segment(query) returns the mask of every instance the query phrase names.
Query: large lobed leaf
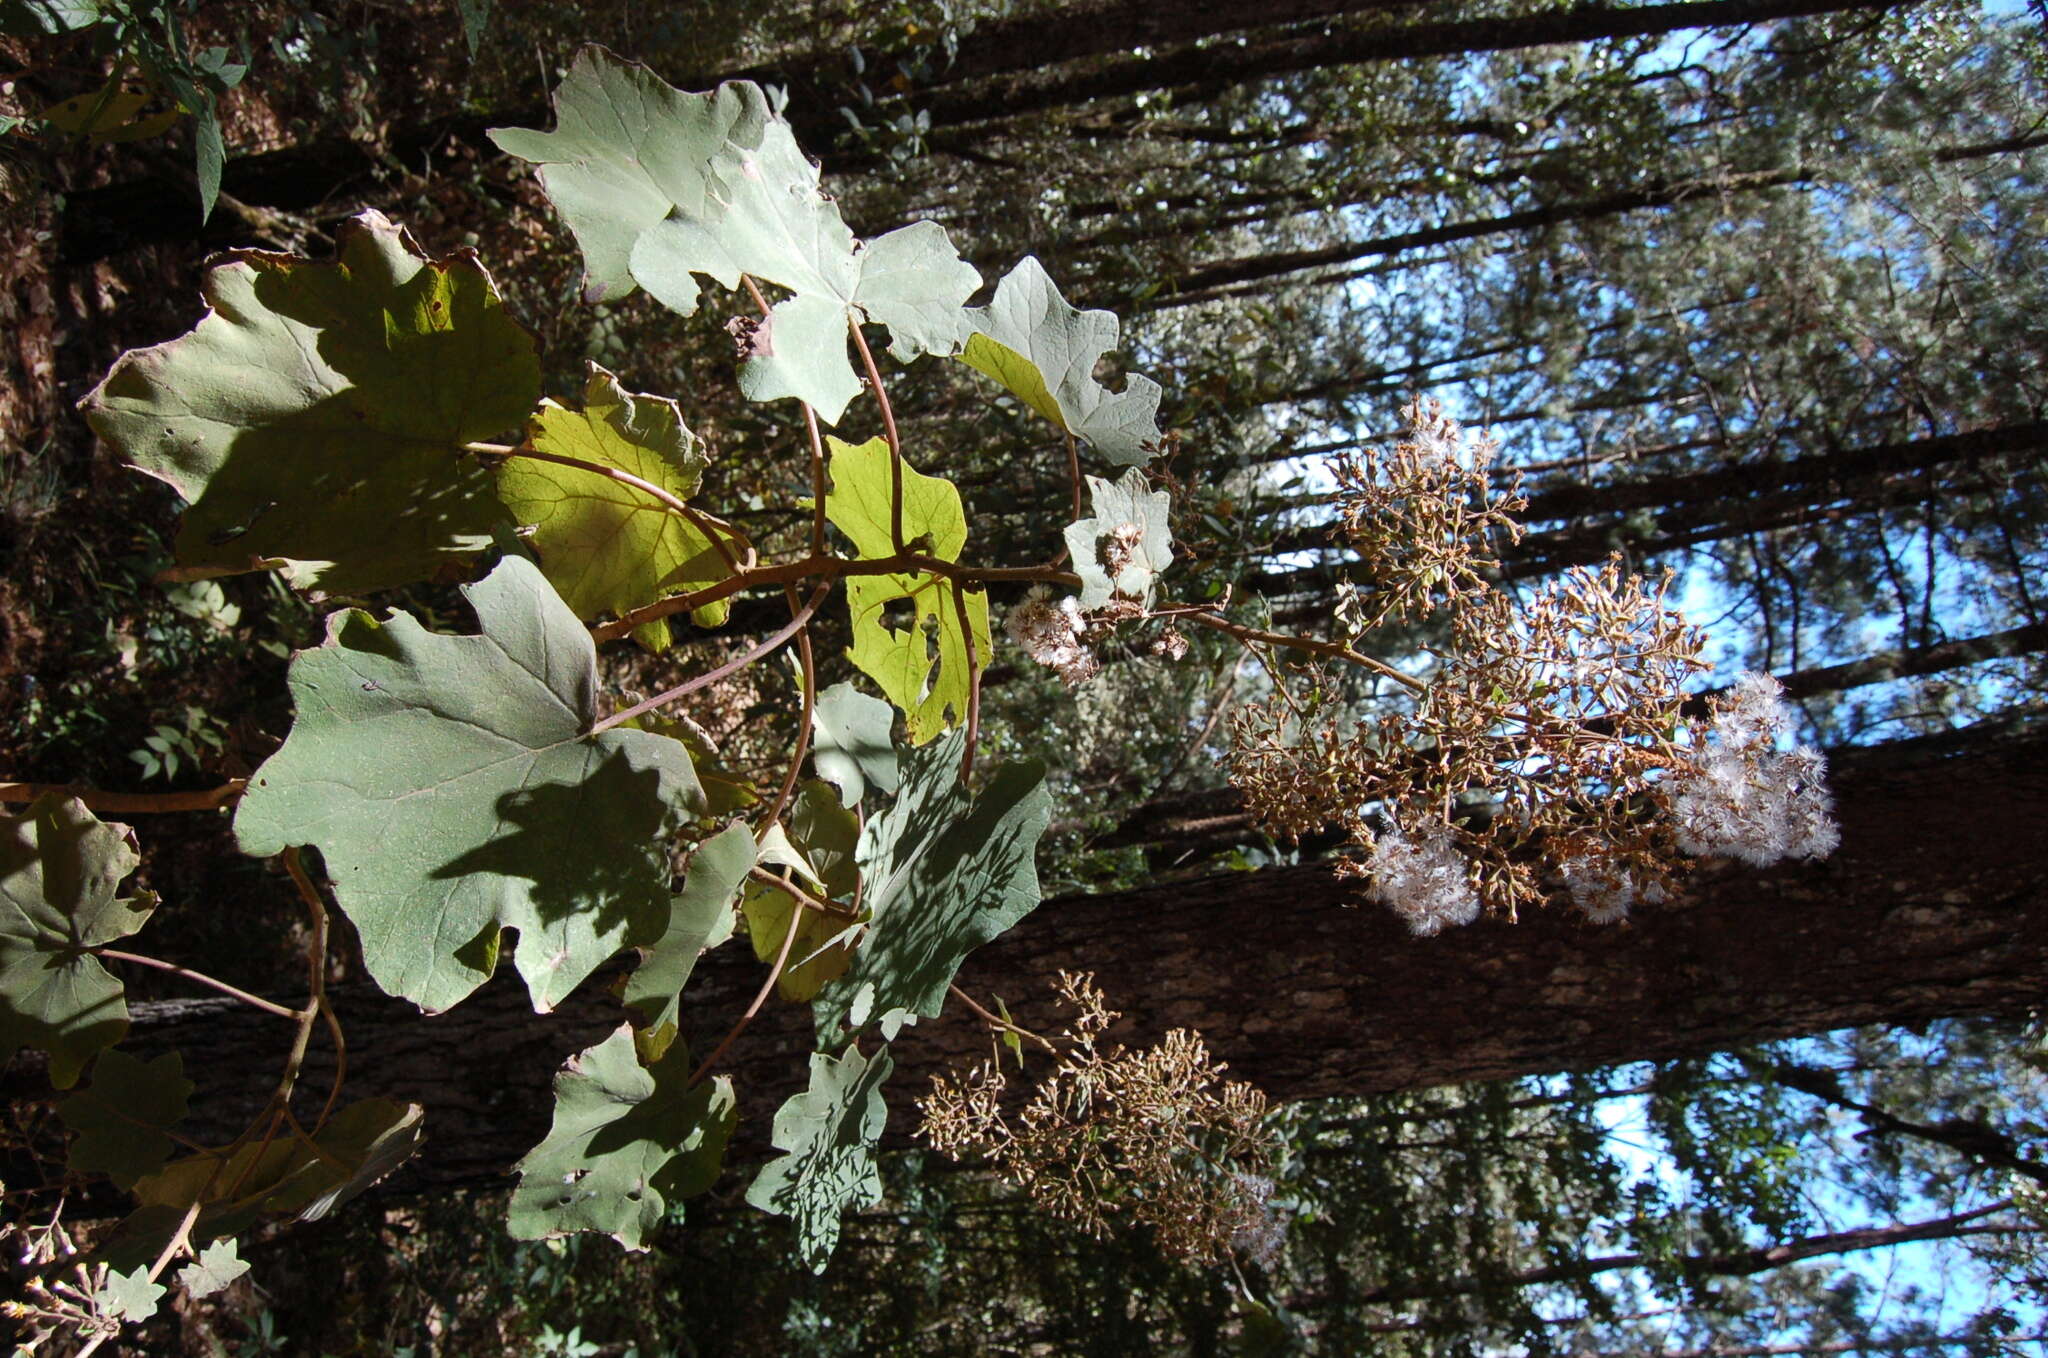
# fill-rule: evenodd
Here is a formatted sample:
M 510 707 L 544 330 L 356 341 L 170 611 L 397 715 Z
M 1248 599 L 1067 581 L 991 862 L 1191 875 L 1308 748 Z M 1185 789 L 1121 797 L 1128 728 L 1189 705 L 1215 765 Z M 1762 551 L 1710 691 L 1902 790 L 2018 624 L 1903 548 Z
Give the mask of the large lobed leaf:
M 48 1051 L 52 1082 L 68 1089 L 95 1053 L 121 1039 L 129 1023 L 122 985 L 88 951 L 137 932 L 157 904 L 149 893 L 118 899 L 116 890 L 141 861 L 127 826 L 102 823 L 78 800 L 51 796 L 35 801 L 18 816 L 0 816 L 0 1065 L 21 1045 Z
M 530 562 L 510 557 L 466 593 L 481 623 L 481 636 L 432 634 L 404 613 L 382 623 L 358 610 L 335 615 L 326 645 L 295 657 L 290 680 L 298 715 L 287 742 L 251 779 L 235 818 L 242 850 L 266 857 L 294 844 L 318 846 L 343 908 L 357 927 L 370 975 L 388 991 L 436 1012 L 461 1000 L 491 975 L 503 928 L 520 931 L 515 961 L 537 1009 L 546 1011 L 621 948 L 654 943 L 669 919 L 667 837 L 703 798 L 685 748 L 670 738 L 625 728 L 588 735 L 595 716 L 595 652 L 587 633 Z
M 211 310 L 190 333 L 161 345 L 127 353 L 82 404 L 93 430 L 136 468 L 169 484 L 189 503 L 175 547 L 180 570 L 192 577 L 280 567 L 298 584 L 359 593 L 432 577 L 450 559 L 483 550 L 505 518 L 488 474 L 461 446 L 520 425 L 541 394 L 535 341 L 507 315 L 486 272 L 470 252 L 428 261 L 400 228 L 372 210 L 345 225 L 332 262 L 244 250 L 208 271 L 203 289 Z
M 1112 392 L 1094 378 L 1095 365 L 1116 345 L 1119 328 L 1115 315 L 1101 310 L 1080 311 L 1067 303 L 1035 257 L 1027 256 L 1000 280 L 990 305 L 970 311 L 960 360 L 1000 382 L 1023 403 L 1061 429 L 1090 444 L 1114 465 L 1134 467 L 1152 458 L 1164 445 L 1156 420 L 1162 388 L 1146 376 L 1129 374 L 1122 392 Z
M 735 289 L 745 274 L 790 290 L 751 336 L 740 384 L 751 400 L 797 397 L 810 403 L 828 423 L 835 423 L 861 387 L 847 349 L 849 324 L 866 317 L 890 328 L 893 354 L 905 361 L 921 353 L 953 353 L 964 339 L 964 303 L 981 282 L 936 223 L 917 222 L 865 243 L 856 240 L 791 131 L 757 86 L 737 81 L 708 94 L 678 93 L 647 70 L 587 48 L 555 94 L 559 128 L 554 134 L 502 129 L 491 134 L 503 150 L 540 164 L 544 186 L 585 248 L 590 292 L 609 296 L 637 285 L 684 315 L 699 305 L 698 274 Z
M 959 732 L 908 756 L 897 801 L 865 826 L 859 847 L 866 906 L 873 919 L 846 974 L 825 988 L 813 1006 L 820 1034 L 831 1041 L 843 1026 L 879 1022 L 886 1038 L 916 1016 L 937 1017 L 960 965 L 971 951 L 1001 934 L 1037 906 L 1041 897 L 1033 855 L 1052 815 L 1043 766 L 1035 761 L 1005 763 L 976 796 L 958 778 L 965 736 Z
M 533 526 L 532 542 L 547 578 L 581 619 L 621 612 L 723 579 L 730 573 L 723 556 L 699 527 L 638 489 L 596 472 L 535 459 L 512 457 L 499 466 L 497 491 L 517 523 Z M 699 440 L 684 426 L 674 401 L 624 391 L 609 371 L 590 363 L 581 412 L 546 400 L 528 423 L 532 448 L 629 473 L 685 501 L 695 494 L 707 461 Z M 707 627 L 723 623 L 731 605 L 722 602 L 697 611 L 696 620 Z M 728 550 L 743 555 L 744 541 L 729 541 Z M 649 633 L 666 642 L 666 624 Z
M 845 587 L 854 630 L 848 656 L 905 714 L 908 739 L 922 745 L 965 717 L 969 704 L 969 645 L 984 666 L 993 655 L 986 593 L 962 590 L 942 576 L 914 572 L 848 577 Z M 863 560 L 895 555 L 891 534 L 891 457 L 886 443 L 878 437 L 856 447 L 830 438 L 828 519 L 851 539 Z M 944 561 L 957 561 L 967 537 L 966 520 L 957 488 L 942 478 L 920 474 L 904 464 L 902 530 L 906 544 L 921 541 L 925 552 Z M 906 599 L 911 607 L 908 627 L 893 627 L 885 620 L 891 603 Z M 927 626 L 935 635 L 935 646 L 927 641 Z
M 94 1065 L 90 1086 L 65 1098 L 58 1106 L 59 1117 L 76 1134 L 67 1156 L 67 1167 L 77 1174 L 105 1173 L 121 1189 L 132 1188 L 138 1180 L 159 1170 L 177 1146 L 168 1131 L 185 1116 L 194 1084 L 184 1077 L 181 1054 L 168 1052 L 146 1063 L 114 1048 L 101 1053 Z
M 886 1046 L 868 1059 L 851 1043 L 837 1060 L 822 1052 L 811 1055 L 809 1088 L 786 1101 L 776 1113 L 772 1129 L 773 1145 L 788 1153 L 762 1167 L 747 1193 L 747 1202 L 771 1213 L 790 1216 L 796 1228 L 800 1255 L 815 1272 L 822 1272 L 837 1242 L 843 1210 L 879 1202 L 882 1191 L 874 1152 L 888 1117 L 880 1086 L 894 1067 Z
M 509 1205 L 509 1228 L 516 1238 L 541 1239 L 583 1231 L 602 1231 L 629 1249 L 641 1250 L 664 1221 L 672 1204 L 707 1190 L 721 1172 L 723 1151 L 737 1120 L 736 1098 L 727 1076 L 691 1087 L 689 1052 L 677 1042 L 652 1067 L 639 1064 L 632 1028 L 622 1025 L 603 1042 L 570 1057 L 554 1082 L 555 1108 L 549 1135 L 517 1165 L 521 1178 Z

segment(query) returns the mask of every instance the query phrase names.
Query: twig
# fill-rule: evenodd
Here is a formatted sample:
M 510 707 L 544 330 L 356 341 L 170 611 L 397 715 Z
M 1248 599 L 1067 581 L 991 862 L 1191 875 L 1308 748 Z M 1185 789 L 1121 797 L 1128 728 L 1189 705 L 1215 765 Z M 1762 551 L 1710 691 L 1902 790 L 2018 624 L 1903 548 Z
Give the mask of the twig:
M 830 592 L 829 582 L 819 588 L 791 622 L 738 658 L 623 710 L 593 725 L 588 734 L 598 734 L 657 707 L 685 696 L 749 665 L 775 649 L 802 629 Z
M 891 544 L 899 554 L 905 550 L 903 531 L 903 464 L 899 435 L 891 404 L 871 351 L 862 333 L 858 316 L 849 319 L 849 328 L 866 370 L 871 389 L 877 401 L 884 428 L 884 435 L 891 454 Z
M 95 956 L 106 959 L 132 963 L 157 969 L 201 985 L 207 986 L 273 1015 L 296 1021 L 300 1018 L 300 1012 L 252 994 L 211 976 L 161 959 L 111 948 L 94 948 L 89 950 Z
M 1057 1054 L 1058 1048 L 1049 1040 L 1000 1017 L 979 1005 L 957 984 L 949 985 L 949 991 L 979 1017 L 996 1029 L 1008 1031 L 1037 1043 L 1049 1052 Z
M 160 793 L 123 793 L 65 784 L 0 782 L 0 803 L 30 802 L 49 794 L 74 797 L 92 811 L 125 814 L 213 810 L 239 797 L 246 785 L 246 779 L 235 779 L 211 789 Z
M 741 1018 L 691 1075 L 687 1085 L 695 1086 L 713 1068 L 716 1062 L 753 1020 L 778 982 L 788 961 L 803 916 L 801 910 L 791 910 L 789 926 L 774 964 L 760 989 Z
M 748 548 L 748 560 L 744 565 L 729 547 L 723 535 L 730 535 L 734 542 L 744 541 L 738 531 L 725 521 L 700 511 L 662 487 L 625 470 L 570 456 L 541 451 L 526 445 L 501 445 L 482 443 L 467 443 L 464 450 L 488 456 L 534 460 L 565 466 L 607 478 L 648 495 L 669 511 L 686 519 L 705 537 L 731 571 L 737 572 L 754 563 L 754 553 Z
M 804 760 L 809 752 L 814 717 L 817 679 L 808 625 L 798 627 L 796 638 L 801 669 L 802 709 L 795 748 L 776 796 L 756 830 L 757 840 L 778 822 L 792 795 Z M 795 590 L 785 586 L 785 598 L 794 615 L 798 611 Z

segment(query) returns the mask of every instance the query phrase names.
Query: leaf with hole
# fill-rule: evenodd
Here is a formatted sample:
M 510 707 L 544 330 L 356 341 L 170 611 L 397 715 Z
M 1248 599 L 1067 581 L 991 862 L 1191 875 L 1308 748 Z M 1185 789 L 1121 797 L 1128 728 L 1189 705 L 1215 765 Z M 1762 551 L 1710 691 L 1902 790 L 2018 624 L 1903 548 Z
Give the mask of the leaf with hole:
M 381 622 L 358 610 L 333 615 L 326 644 L 296 657 L 289 676 L 297 714 L 289 739 L 252 777 L 236 813 L 235 830 L 243 852 L 265 858 L 293 845 L 318 846 L 342 909 L 356 925 L 369 971 L 380 986 L 435 1012 L 457 1003 L 491 975 L 504 928 L 519 931 L 515 962 L 537 1010 L 546 1011 L 618 950 L 655 943 L 671 917 L 667 837 L 703 803 L 685 747 L 662 735 L 620 728 L 595 734 L 597 674 L 591 637 L 529 561 L 508 557 L 483 582 L 464 588 L 483 630 L 473 637 L 433 634 L 405 613 Z
M 886 1046 L 867 1058 L 851 1043 L 839 1058 L 812 1053 L 808 1089 L 784 1102 L 774 1118 L 772 1143 L 786 1154 L 764 1165 L 747 1191 L 747 1201 L 764 1211 L 793 1218 L 801 1257 L 814 1272 L 822 1272 L 837 1243 L 843 1211 L 880 1201 L 881 1187 L 875 1152 L 888 1116 L 880 1087 L 894 1066 Z
M 506 314 L 488 274 L 469 252 L 427 260 L 402 230 L 374 211 L 344 226 L 332 262 L 244 250 L 209 270 L 202 289 L 212 310 L 185 336 L 125 355 L 81 404 L 95 432 L 134 467 L 167 483 L 189 503 L 176 542 L 177 572 L 187 578 L 280 567 L 296 585 L 359 593 L 431 578 L 446 565 L 484 550 L 506 518 L 488 474 L 462 446 L 519 426 L 541 394 L 535 341 Z
M 920 572 L 851 576 L 845 582 L 854 635 L 848 656 L 906 716 L 907 736 L 913 744 L 925 743 L 965 717 L 970 703 L 969 646 L 984 666 L 992 655 L 987 595 L 979 590 L 963 591 L 946 577 Z M 893 557 L 891 457 L 886 443 L 880 437 L 856 446 L 829 438 L 831 483 L 826 500 L 827 517 L 853 542 L 862 560 Z M 903 465 L 902 533 L 906 544 L 921 539 L 926 553 L 943 561 L 957 561 L 968 534 L 958 489 L 942 478 L 919 473 Z M 890 617 L 898 600 L 908 603 L 903 626 Z
M 521 1179 L 511 1198 L 508 1223 L 515 1238 L 544 1239 L 584 1231 L 601 1231 L 631 1250 L 644 1250 L 675 1204 L 708 1189 L 720 1173 L 724 1149 L 738 1118 L 731 1080 L 724 1075 L 691 1087 L 689 1050 L 675 1042 L 654 1066 L 643 1066 L 636 1056 L 632 1028 L 623 1025 L 602 1042 L 571 1057 L 554 1079 L 554 1117 L 547 1137 L 517 1165 Z

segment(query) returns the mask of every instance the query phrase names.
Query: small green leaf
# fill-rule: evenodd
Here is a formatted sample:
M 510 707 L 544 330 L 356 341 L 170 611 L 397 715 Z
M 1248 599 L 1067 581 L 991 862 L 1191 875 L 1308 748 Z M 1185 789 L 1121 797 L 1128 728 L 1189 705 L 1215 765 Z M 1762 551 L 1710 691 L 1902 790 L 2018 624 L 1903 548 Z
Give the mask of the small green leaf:
M 219 194 L 225 164 L 225 149 L 216 103 L 209 95 L 194 112 L 195 171 L 199 194 L 202 225 L 209 219 Z
M 908 739 L 914 744 L 925 743 L 965 717 L 969 703 L 968 657 L 970 643 L 984 666 L 992 655 L 986 593 L 960 590 L 946 578 L 919 572 L 849 577 L 845 587 L 854 630 L 848 656 L 905 713 Z M 827 518 L 851 539 L 864 560 L 895 556 L 891 533 L 891 458 L 886 442 L 878 437 L 858 446 L 829 438 L 831 486 L 826 499 Z M 906 542 L 924 538 L 929 555 L 956 562 L 968 536 L 958 489 L 942 478 L 923 475 L 904 465 L 902 531 Z M 891 627 L 885 620 L 890 604 L 900 599 L 910 601 L 909 627 Z M 935 648 L 925 635 L 928 627 L 935 633 Z
M 149 1266 L 142 1265 L 126 1273 L 110 1271 L 105 1282 L 93 1299 L 101 1314 L 116 1320 L 137 1323 L 151 1319 L 168 1288 L 149 1280 Z
M 474 61 L 481 40 L 488 28 L 493 8 L 493 0 L 458 0 L 458 7 L 469 57 Z
M 707 1190 L 721 1172 L 723 1151 L 738 1118 L 731 1080 L 725 1076 L 691 1087 L 688 1048 L 677 1042 L 653 1067 L 643 1067 L 636 1058 L 631 1027 L 622 1026 L 603 1042 L 571 1057 L 556 1077 L 554 1118 L 548 1137 L 517 1165 L 521 1179 L 509 1205 L 509 1230 L 520 1239 L 542 1239 L 583 1231 L 601 1231 L 631 1250 L 644 1250 L 673 1203 Z
M 1077 521 L 1064 531 L 1075 570 L 1084 582 L 1079 601 L 1082 609 L 1099 609 L 1117 595 L 1150 605 L 1155 578 L 1172 563 L 1169 492 L 1149 490 L 1142 471 L 1133 467 L 1114 483 L 1092 476 L 1087 477 L 1095 516 Z
M 547 577 L 580 619 L 621 612 L 725 579 L 731 570 L 705 532 L 643 491 L 595 472 L 530 458 L 511 457 L 497 469 L 498 493 L 515 520 L 534 529 L 531 541 Z M 546 400 L 528 423 L 534 449 L 624 471 L 687 501 L 695 493 L 707 460 L 700 443 L 683 424 L 674 401 L 624 392 L 611 373 L 593 363 L 589 367 L 582 412 Z M 701 626 L 723 623 L 731 605 L 721 602 L 695 611 Z M 728 551 L 744 557 L 746 541 L 735 532 L 728 538 Z
M 588 633 L 529 561 L 508 557 L 484 581 L 464 589 L 483 629 L 477 637 L 433 634 L 405 613 L 383 623 L 354 610 L 333 616 L 327 644 L 296 657 L 289 677 L 298 715 L 286 744 L 252 776 L 234 824 L 243 852 L 266 858 L 292 845 L 318 845 L 342 907 L 357 927 L 369 972 L 384 989 L 436 1012 L 460 1001 L 491 975 L 503 928 L 519 931 L 516 962 L 537 1010 L 546 1011 L 621 948 L 653 944 L 670 920 L 668 836 L 703 800 L 685 748 L 668 737 L 624 728 L 588 735 L 596 716 L 596 655 Z
M 66 1098 L 58 1106 L 59 1116 L 76 1135 L 67 1158 L 68 1168 L 79 1173 L 105 1173 L 121 1189 L 131 1189 L 139 1179 L 158 1170 L 174 1151 L 177 1143 L 165 1132 L 185 1117 L 193 1084 L 183 1076 L 181 1055 L 172 1051 L 145 1063 L 114 1048 L 101 1053 L 94 1065 L 90 1086 Z
M 1027 256 L 1000 281 L 990 306 L 967 312 L 969 334 L 959 358 L 999 382 L 1037 413 L 1091 445 L 1116 466 L 1136 466 L 1152 458 L 1163 445 L 1156 418 L 1162 389 L 1148 377 L 1130 374 L 1122 391 L 1114 394 L 1094 379 L 1096 363 L 1118 342 L 1117 318 L 1105 311 L 1079 311 L 1068 305 L 1035 257 Z
M 742 910 L 757 958 L 768 963 L 781 955 L 792 924 L 792 911 L 799 914 L 787 964 L 778 981 L 778 992 L 786 1001 L 809 1002 L 823 986 L 844 972 L 852 955 L 853 920 L 802 907 L 793 894 L 756 880 L 747 883 L 742 899 Z M 855 857 L 859 834 L 859 820 L 841 804 L 830 785 L 814 780 L 805 784 L 796 797 L 790 817 L 788 841 L 812 874 L 817 887 L 828 900 L 850 901 L 860 883 Z
M 894 794 L 898 785 L 897 758 L 892 736 L 893 711 L 889 704 L 859 691 L 851 683 L 842 681 L 823 691 L 814 707 L 813 763 L 818 776 L 840 788 L 842 804 L 850 808 L 861 802 L 870 784 L 884 794 Z
M 822 1052 L 811 1055 L 809 1089 L 786 1100 L 775 1116 L 772 1135 L 775 1148 L 789 1152 L 763 1167 L 747 1192 L 747 1201 L 762 1210 L 794 1219 L 801 1256 L 814 1272 L 822 1272 L 837 1242 L 843 1210 L 879 1202 L 882 1190 L 874 1152 L 888 1117 L 880 1086 L 894 1067 L 886 1045 L 868 1059 L 851 1043 L 837 1060 Z
M 690 858 L 682 891 L 670 899 L 668 924 L 663 936 L 643 952 L 641 963 L 626 980 L 621 1000 L 640 1016 L 640 1056 L 650 1062 L 660 1057 L 676 1034 L 680 997 L 701 952 L 732 935 L 735 897 L 756 861 L 756 843 L 746 824 L 735 824 L 699 847 Z
M 281 566 L 296 584 L 356 594 L 430 578 L 451 560 L 483 551 L 505 519 L 489 474 L 462 447 L 521 424 L 540 396 L 535 341 L 506 314 L 489 277 L 471 253 L 428 261 L 402 230 L 376 212 L 365 212 L 342 230 L 337 259 L 321 263 L 279 254 L 240 252 L 208 271 L 203 290 L 212 310 L 182 338 L 126 354 L 81 404 L 94 431 L 133 466 L 167 483 L 189 502 L 175 547 L 180 572 L 190 578 Z
M 880 1021 L 886 1038 L 916 1016 L 937 1017 L 960 964 L 972 950 L 1002 933 L 1039 904 L 1040 892 L 1033 854 L 1052 814 L 1042 766 L 1034 761 L 1006 763 L 974 797 L 958 781 L 964 734 L 958 732 L 909 756 L 897 802 L 865 826 L 860 847 L 866 906 L 873 918 L 848 972 L 822 991 L 813 1007 L 820 1035 L 831 1041 L 845 1024 L 860 1025 L 868 1015 Z
M 77 799 L 45 796 L 17 816 L 0 816 L 0 1065 L 22 1045 L 49 1051 L 52 1083 L 68 1089 L 96 1052 L 120 1040 L 129 1024 L 122 986 L 88 951 L 137 932 L 156 906 L 149 893 L 118 899 L 114 892 L 141 861 L 128 827 L 100 822 Z
M 219 1292 L 249 1271 L 249 1264 L 238 1256 L 236 1242 L 229 1237 L 203 1247 L 196 1261 L 181 1268 L 176 1275 L 178 1282 L 191 1297 L 204 1297 Z

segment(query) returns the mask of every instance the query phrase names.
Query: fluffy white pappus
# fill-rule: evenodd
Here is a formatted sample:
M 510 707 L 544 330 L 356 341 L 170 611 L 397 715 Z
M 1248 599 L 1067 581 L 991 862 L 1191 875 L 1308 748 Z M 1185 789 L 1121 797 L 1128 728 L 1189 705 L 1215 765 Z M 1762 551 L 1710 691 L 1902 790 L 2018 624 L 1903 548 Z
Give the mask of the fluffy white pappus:
M 1272 1269 L 1278 1264 L 1286 1241 L 1291 1212 L 1274 1206 L 1270 1201 L 1275 1189 L 1273 1181 L 1263 1176 L 1239 1171 L 1233 1174 L 1235 1194 L 1250 1220 L 1232 1233 L 1231 1246 L 1264 1268 Z
M 1093 676 L 1099 667 L 1092 651 L 1081 637 L 1087 626 L 1076 598 L 1062 598 L 1057 605 L 1050 602 L 1050 592 L 1044 585 L 1033 586 L 1025 601 L 1010 610 L 1005 620 L 1005 633 L 1036 661 L 1056 670 L 1070 686 L 1077 686 Z
M 1396 825 L 1378 838 L 1373 855 L 1372 898 L 1391 907 L 1417 936 L 1432 936 L 1445 927 L 1469 924 L 1480 914 L 1480 901 L 1471 884 L 1467 860 L 1453 845 L 1449 827 L 1437 825 L 1419 840 L 1410 840 Z
M 1674 835 L 1680 850 L 1692 855 L 1731 857 L 1762 867 L 1788 858 L 1824 859 L 1839 845 L 1839 831 L 1825 779 L 1825 759 L 1818 751 L 1804 745 L 1782 753 L 1775 744 L 1793 723 L 1775 678 L 1746 673 L 1716 707 L 1711 732 L 1714 743 L 1695 753 L 1695 761 L 1672 780 Z
M 1629 870 L 1597 857 L 1569 859 L 1562 864 L 1562 875 L 1571 900 L 1590 923 L 1603 925 L 1619 923 L 1629 916 L 1631 906 L 1637 902 L 1656 904 L 1667 898 L 1663 889 L 1655 885 L 1638 889 Z

